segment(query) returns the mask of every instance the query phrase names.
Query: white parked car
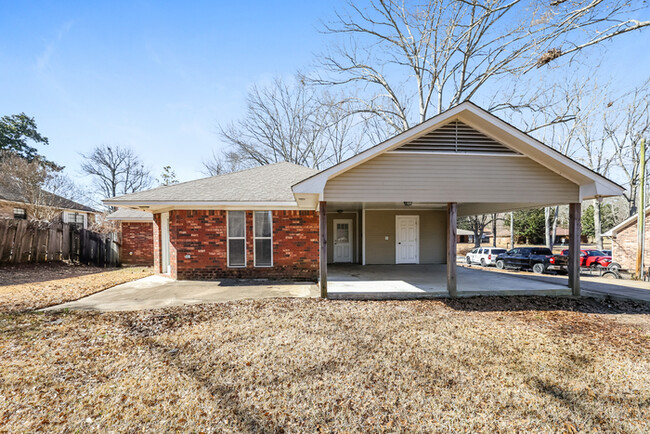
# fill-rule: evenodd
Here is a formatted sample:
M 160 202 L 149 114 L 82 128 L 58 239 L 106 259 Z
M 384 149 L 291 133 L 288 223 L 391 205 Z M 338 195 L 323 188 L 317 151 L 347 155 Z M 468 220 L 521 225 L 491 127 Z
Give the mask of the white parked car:
M 476 248 L 466 254 L 466 261 L 468 265 L 479 264 L 485 267 L 491 265 L 495 265 L 497 256 L 502 253 L 506 253 L 506 249 L 490 247 L 481 248 Z

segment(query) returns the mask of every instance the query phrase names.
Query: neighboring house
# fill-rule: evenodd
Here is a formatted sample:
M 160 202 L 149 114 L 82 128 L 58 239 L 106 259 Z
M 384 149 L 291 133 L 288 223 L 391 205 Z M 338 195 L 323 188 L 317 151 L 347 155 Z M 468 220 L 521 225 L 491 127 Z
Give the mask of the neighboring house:
M 119 222 L 121 234 L 120 255 L 120 262 L 124 265 L 138 265 L 153 266 L 154 261 L 153 246 L 153 213 L 124 208 L 120 208 L 106 217 L 107 220 Z
M 457 243 L 474 243 L 475 239 L 474 231 L 463 229 L 457 229 Z M 491 236 L 491 232 L 486 231 L 482 234 L 481 243 L 485 244 L 490 242 Z
M 52 206 L 56 215 L 55 221 L 59 221 L 76 225 L 80 228 L 84 229 L 94 222 L 97 211 L 89 207 L 60 196 L 51 193 L 45 192 L 49 199 L 47 203 L 56 204 L 56 206 Z M 30 214 L 31 205 L 25 202 L 24 197 L 18 192 L 7 186 L 0 183 L 0 218 L 30 219 L 34 217 Z
M 327 287 L 327 263 L 390 264 L 447 264 L 447 286 L 452 296 L 456 290 L 456 253 L 457 217 L 569 203 L 573 232 L 572 265 L 579 257 L 575 237 L 580 235 L 580 202 L 586 199 L 621 195 L 625 189 L 534 139 L 472 103 L 465 102 L 351 158 L 320 172 L 288 163 L 280 163 L 223 175 L 158 188 L 105 200 L 107 205 L 145 210 L 154 214 L 154 263 L 157 271 L 182 279 L 214 279 L 228 277 L 278 278 L 319 280 L 324 295 Z M 575 293 L 579 291 L 579 276 L 572 272 L 570 281 Z
M 620 264 L 622 269 L 636 271 L 637 248 L 638 244 L 637 239 L 638 215 L 637 213 L 603 234 L 603 236 L 612 237 L 612 261 Z M 644 265 L 646 269 L 650 266 L 650 206 L 645 211 Z

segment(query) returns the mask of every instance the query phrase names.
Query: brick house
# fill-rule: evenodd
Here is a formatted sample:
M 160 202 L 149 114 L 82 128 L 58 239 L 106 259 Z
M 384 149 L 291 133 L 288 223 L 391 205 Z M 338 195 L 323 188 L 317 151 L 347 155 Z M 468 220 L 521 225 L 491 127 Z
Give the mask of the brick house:
M 456 267 L 457 217 L 565 204 L 570 208 L 569 282 L 574 294 L 579 294 L 579 268 L 580 202 L 587 199 L 620 195 L 625 191 L 622 187 L 538 141 L 470 102 L 465 102 L 327 169 L 320 171 L 284 162 L 139 192 L 105 200 L 106 205 L 142 210 L 153 214 L 153 233 L 154 269 L 177 279 L 277 278 L 319 280 L 322 296 L 327 296 L 327 263 L 387 266 L 401 264 L 442 266 L 447 271 L 440 274 L 450 295 L 456 296 Z
M 620 264 L 622 269 L 630 270 L 632 271 L 636 269 L 638 214 L 635 214 L 602 235 L 612 237 L 612 256 L 613 262 Z M 650 206 L 645 211 L 644 263 L 646 268 L 650 265 Z
M 136 265 L 153 266 L 154 261 L 153 232 L 153 216 L 151 213 L 127 208 L 121 208 L 105 217 L 107 220 L 117 222 L 120 227 L 121 236 L 120 251 L 120 260 L 123 265 Z
M 48 203 L 52 204 L 57 215 L 55 221 L 77 225 L 80 228 L 86 229 L 91 224 L 95 221 L 95 215 L 98 213 L 94 209 L 61 196 L 47 192 L 43 192 L 48 195 Z M 31 206 L 25 199 L 21 193 L 4 184 L 0 183 L 0 218 L 19 219 L 30 219 L 34 218 L 31 212 Z

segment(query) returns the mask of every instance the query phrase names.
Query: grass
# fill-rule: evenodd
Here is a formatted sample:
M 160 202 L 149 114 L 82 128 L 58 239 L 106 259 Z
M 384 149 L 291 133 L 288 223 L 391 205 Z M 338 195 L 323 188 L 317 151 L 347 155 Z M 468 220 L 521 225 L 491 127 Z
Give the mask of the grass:
M 9 431 L 81 431 L 310 432 L 481 431 L 485 432 L 564 431 L 650 432 L 650 308 L 647 304 L 553 298 L 513 297 L 431 301 L 352 302 L 311 299 L 283 299 L 235 302 L 126 313 L 91 313 L 5 314 L 0 317 L 0 426 Z
M 0 285 L 0 313 L 35 310 L 78 299 L 117 285 L 151 275 L 153 272 L 151 268 L 143 267 L 135 267 L 110 269 L 62 263 L 50 263 L 48 264 L 21 264 L 17 266 L 5 265 L 0 268 L 0 281 L 8 284 Z

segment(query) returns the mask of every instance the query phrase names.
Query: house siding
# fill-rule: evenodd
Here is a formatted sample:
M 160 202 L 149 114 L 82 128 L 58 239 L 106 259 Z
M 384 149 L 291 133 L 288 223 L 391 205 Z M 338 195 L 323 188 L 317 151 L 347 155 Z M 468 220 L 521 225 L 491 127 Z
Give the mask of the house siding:
M 618 231 L 613 239 L 612 246 L 612 255 L 613 261 L 619 263 L 622 268 L 634 272 L 636 268 L 637 236 L 637 222 L 636 220 Z M 646 269 L 650 266 L 650 218 L 647 214 L 645 218 L 644 262 Z
M 139 265 L 152 266 L 154 261 L 154 245 L 153 226 L 151 222 L 122 222 L 121 226 L 122 242 L 120 248 L 120 256 L 122 264 L 127 265 Z
M 259 278 L 316 280 L 319 262 L 318 225 L 318 213 L 311 211 L 272 211 L 273 229 L 273 267 L 254 267 L 254 254 L 253 211 L 246 211 L 246 267 L 237 268 L 227 267 L 227 210 L 175 210 L 170 212 L 170 239 L 171 277 L 186 280 L 203 280 L 227 278 Z M 158 240 L 154 255 L 156 270 L 160 273 L 160 237 L 155 228 L 160 223 L 160 214 L 155 214 L 154 219 L 154 243 Z
M 396 216 L 419 215 L 419 264 L 437 264 L 446 263 L 446 213 L 439 211 L 412 211 L 398 210 L 392 211 L 366 210 L 365 221 L 366 225 L 365 234 L 366 264 L 396 264 Z
M 526 157 L 468 155 L 384 153 L 328 181 L 324 193 L 325 201 L 362 202 L 400 202 L 404 201 L 446 203 L 452 202 L 491 203 L 568 203 L 579 201 L 579 186 Z

